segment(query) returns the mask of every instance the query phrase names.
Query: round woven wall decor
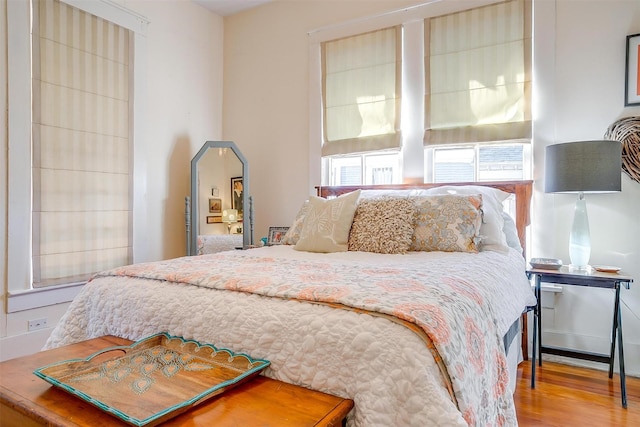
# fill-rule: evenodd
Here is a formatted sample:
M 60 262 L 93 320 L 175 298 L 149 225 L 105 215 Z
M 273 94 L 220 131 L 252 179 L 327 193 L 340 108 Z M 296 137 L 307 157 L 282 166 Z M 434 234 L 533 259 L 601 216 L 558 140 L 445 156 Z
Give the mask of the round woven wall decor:
M 604 136 L 604 139 L 620 141 L 622 144 L 622 168 L 627 175 L 636 182 L 640 182 L 640 116 L 633 116 L 620 119 L 613 123 L 607 130 Z

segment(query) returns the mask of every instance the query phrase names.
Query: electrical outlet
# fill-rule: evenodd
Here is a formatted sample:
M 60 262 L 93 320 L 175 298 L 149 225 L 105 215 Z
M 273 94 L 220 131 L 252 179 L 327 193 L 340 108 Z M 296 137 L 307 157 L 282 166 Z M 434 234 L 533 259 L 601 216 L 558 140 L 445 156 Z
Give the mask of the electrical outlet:
M 29 331 L 33 331 L 43 329 L 48 327 L 48 322 L 47 318 L 39 318 L 41 319 L 37 319 L 29 320 L 28 325 L 28 329 Z

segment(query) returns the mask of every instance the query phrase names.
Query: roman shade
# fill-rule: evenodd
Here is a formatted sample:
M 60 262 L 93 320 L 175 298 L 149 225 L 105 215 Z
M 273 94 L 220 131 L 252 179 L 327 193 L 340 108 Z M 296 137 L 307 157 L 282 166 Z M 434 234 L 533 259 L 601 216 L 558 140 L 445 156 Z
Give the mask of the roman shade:
M 85 280 L 97 271 L 130 263 L 132 230 L 130 121 L 129 117 L 130 35 L 129 30 L 55 0 L 34 2 L 32 91 L 33 98 L 33 287 Z
M 321 48 L 322 59 L 323 121 L 324 139 L 322 149 L 322 156 L 373 151 L 399 147 L 401 142 L 400 132 L 401 54 L 401 27 L 398 26 L 322 43 Z
M 504 2 L 425 20 L 425 124 L 424 145 L 510 141 L 529 142 L 531 137 L 531 2 L 527 0 L 509 0 Z

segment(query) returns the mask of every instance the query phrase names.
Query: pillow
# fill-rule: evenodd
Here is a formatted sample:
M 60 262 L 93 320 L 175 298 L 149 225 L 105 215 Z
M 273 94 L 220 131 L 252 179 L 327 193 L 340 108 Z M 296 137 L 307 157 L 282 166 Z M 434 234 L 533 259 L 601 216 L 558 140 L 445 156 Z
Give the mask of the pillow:
M 481 225 L 482 217 L 481 211 L 482 205 L 482 194 L 474 195 L 441 195 L 419 196 L 413 198 L 417 209 L 414 233 L 410 250 L 415 251 L 471 252 L 478 252 L 477 239 Z
M 348 250 L 388 254 L 403 254 L 407 252 L 411 244 L 414 230 L 415 202 L 405 197 L 385 197 L 360 200 L 356 210 L 348 241 Z
M 523 251 L 517 231 L 516 225 L 513 219 L 507 212 L 503 212 L 502 215 L 504 223 L 503 231 L 505 235 L 507 244 L 510 247 L 516 249 L 520 254 Z
M 299 239 L 293 249 L 301 251 L 330 253 L 328 252 L 343 252 L 348 250 L 348 239 L 359 196 L 360 189 L 350 193 L 344 194 L 334 199 L 328 199 L 312 196 L 309 200 L 309 211 L 305 215 Z
M 503 203 L 510 195 L 510 194 L 496 188 L 472 185 L 464 186 L 454 186 L 450 185 L 446 186 L 437 187 L 426 190 L 426 194 L 436 194 L 440 195 L 449 194 L 469 195 L 482 194 L 483 202 L 483 217 L 479 235 L 480 239 L 479 250 L 487 250 L 501 252 L 507 252 L 508 248 L 506 237 L 503 232 L 504 220 L 502 215 L 503 209 Z
M 298 242 L 304 221 L 304 219 L 309 209 L 309 202 L 310 201 L 306 200 L 301 207 L 298 212 L 292 224 L 281 241 L 281 244 L 290 245 L 294 245 Z

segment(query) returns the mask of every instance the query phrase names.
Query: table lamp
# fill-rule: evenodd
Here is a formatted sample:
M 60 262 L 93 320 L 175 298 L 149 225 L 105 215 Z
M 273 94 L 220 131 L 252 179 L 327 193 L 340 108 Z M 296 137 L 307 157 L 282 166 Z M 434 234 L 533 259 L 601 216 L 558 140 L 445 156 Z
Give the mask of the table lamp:
M 224 209 L 222 213 L 222 222 L 227 224 L 228 229 L 228 233 L 230 234 L 231 224 L 237 222 L 238 214 L 237 210 L 235 209 Z
M 604 193 L 621 191 L 621 157 L 622 147 L 620 142 L 609 140 L 598 140 L 563 143 L 547 146 L 545 155 L 545 193 L 578 193 L 578 198 L 575 205 L 574 215 L 569 242 L 569 251 L 571 262 L 570 268 L 576 270 L 588 270 L 591 249 L 589 228 L 586 201 L 583 193 Z

